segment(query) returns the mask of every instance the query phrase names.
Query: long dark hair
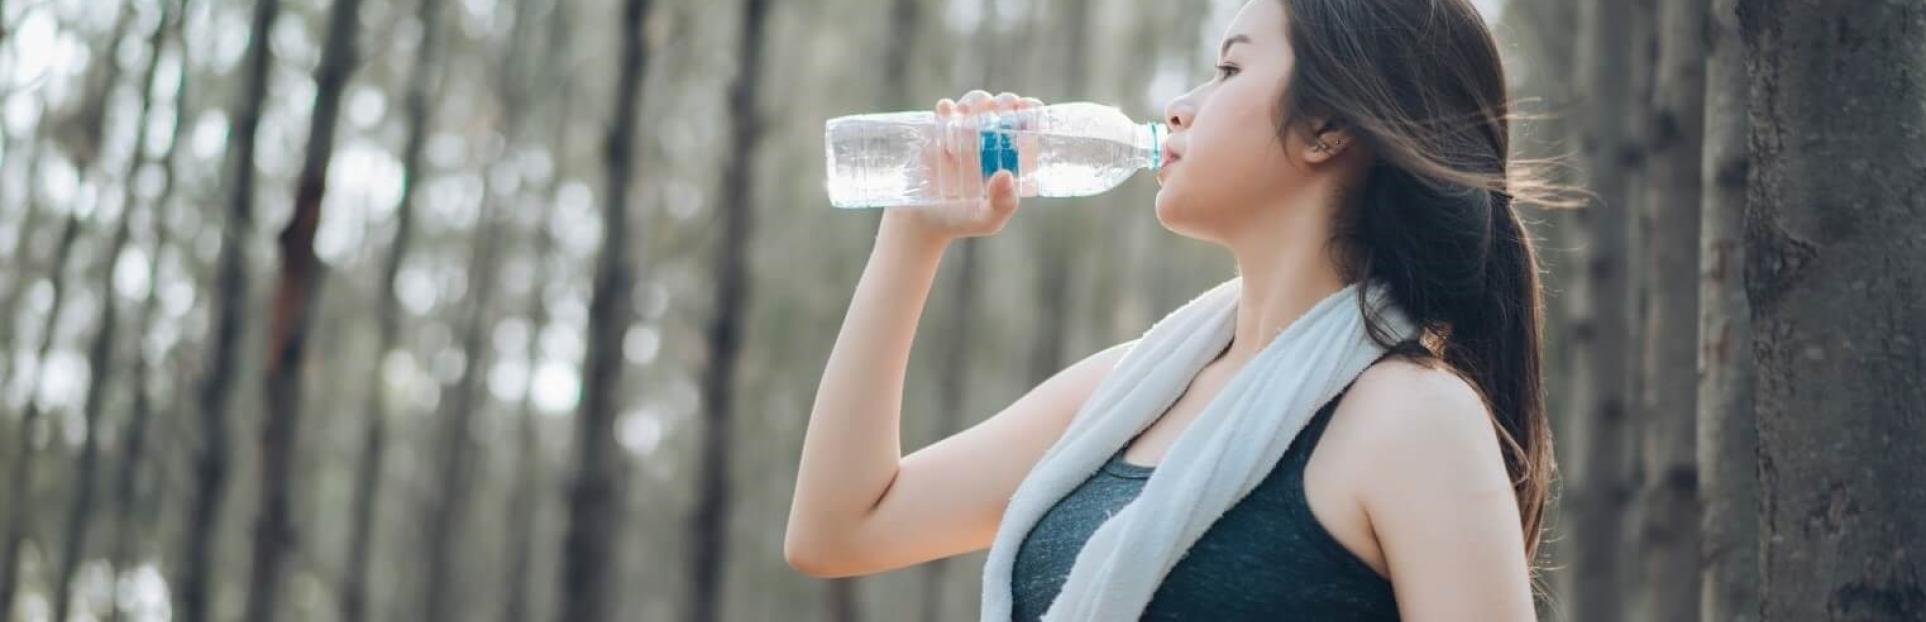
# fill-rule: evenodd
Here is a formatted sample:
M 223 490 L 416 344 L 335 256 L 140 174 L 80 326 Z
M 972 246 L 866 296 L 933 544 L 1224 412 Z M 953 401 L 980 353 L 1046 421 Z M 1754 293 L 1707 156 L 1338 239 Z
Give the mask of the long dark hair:
M 1296 131 L 1314 142 L 1324 129 L 1345 129 L 1375 156 L 1336 214 L 1330 247 L 1347 281 L 1374 279 L 1385 281 L 1394 299 L 1428 335 L 1422 342 L 1393 342 L 1379 322 L 1368 322 L 1374 341 L 1429 363 L 1441 362 L 1475 387 L 1490 407 L 1519 506 L 1527 559 L 1536 560 L 1545 505 L 1555 471 L 1551 436 L 1542 393 L 1540 342 L 1542 306 L 1537 262 L 1529 235 L 1512 206 L 1514 190 L 1530 191 L 1534 203 L 1567 204 L 1553 185 L 1533 179 L 1508 162 L 1508 106 L 1503 68 L 1491 32 L 1468 0 L 1281 0 L 1287 14 L 1288 36 L 1296 61 L 1278 106 L 1277 129 L 1281 140 Z

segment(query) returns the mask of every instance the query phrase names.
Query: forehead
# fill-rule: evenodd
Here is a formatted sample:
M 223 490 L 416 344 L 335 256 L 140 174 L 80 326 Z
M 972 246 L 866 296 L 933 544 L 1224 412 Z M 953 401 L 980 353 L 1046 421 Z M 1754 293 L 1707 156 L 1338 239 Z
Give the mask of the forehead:
M 1283 38 L 1285 30 L 1284 26 L 1285 12 L 1279 0 L 1247 0 L 1226 27 L 1219 44 L 1228 42 L 1234 38 L 1248 39 L 1249 43 L 1240 43 L 1239 45 L 1252 45 L 1260 47 L 1271 47 L 1277 45 Z

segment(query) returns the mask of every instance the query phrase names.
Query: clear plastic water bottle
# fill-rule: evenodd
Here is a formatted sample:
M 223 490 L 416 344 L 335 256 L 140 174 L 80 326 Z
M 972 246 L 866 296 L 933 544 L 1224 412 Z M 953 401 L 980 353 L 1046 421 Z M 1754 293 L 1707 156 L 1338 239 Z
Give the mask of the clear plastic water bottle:
M 998 170 L 1009 169 L 1016 177 L 1019 196 L 1069 197 L 1098 194 L 1117 186 L 1140 169 L 1159 167 L 1165 127 L 1159 122 L 1137 123 L 1115 107 L 1087 102 L 1074 102 L 1008 111 L 939 118 L 930 110 L 841 116 L 826 122 L 827 190 L 833 205 L 842 209 L 942 203 L 979 198 L 987 178 Z M 946 149 L 964 158 L 963 173 L 938 163 Z

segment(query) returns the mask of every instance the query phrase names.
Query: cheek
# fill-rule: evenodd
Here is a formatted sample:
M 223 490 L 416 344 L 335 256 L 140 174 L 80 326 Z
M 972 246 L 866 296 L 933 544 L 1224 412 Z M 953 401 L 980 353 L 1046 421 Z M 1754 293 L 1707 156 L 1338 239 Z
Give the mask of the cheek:
M 1240 210 L 1270 203 L 1266 198 L 1277 194 L 1289 173 L 1284 161 L 1282 147 L 1263 108 L 1221 105 L 1228 102 L 1212 102 L 1220 105 L 1199 112 L 1197 124 L 1190 130 L 1184 159 L 1175 166 L 1156 197 L 1157 216 L 1166 227 L 1181 233 L 1200 233 L 1241 221 Z
M 1240 110 L 1236 118 L 1225 118 L 1224 122 L 1213 126 L 1207 138 L 1209 144 L 1204 155 L 1210 159 L 1214 168 L 1225 170 L 1248 170 L 1276 166 L 1281 162 L 1284 150 L 1277 137 L 1273 122 L 1267 112 L 1260 110 Z
M 1269 94 L 1260 89 L 1228 87 L 1216 94 L 1205 110 L 1200 111 L 1187 144 L 1186 162 L 1195 157 L 1198 170 L 1208 170 L 1213 180 L 1240 186 L 1259 184 L 1273 178 L 1284 159 L 1284 149 L 1277 138 L 1271 111 L 1274 105 Z

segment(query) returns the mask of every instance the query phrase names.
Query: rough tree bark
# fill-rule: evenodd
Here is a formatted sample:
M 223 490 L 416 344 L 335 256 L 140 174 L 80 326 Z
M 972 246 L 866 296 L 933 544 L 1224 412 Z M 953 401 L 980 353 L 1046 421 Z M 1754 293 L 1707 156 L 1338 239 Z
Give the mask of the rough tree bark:
M 343 87 L 358 63 L 356 45 L 360 0 L 334 0 L 330 10 L 326 39 L 315 73 L 316 90 L 303 166 L 297 180 L 292 213 L 278 237 L 281 263 L 278 283 L 272 302 L 265 374 L 265 416 L 258 441 L 261 453 L 258 511 L 254 527 L 254 544 L 245 619 L 263 622 L 277 618 L 280 585 L 288 554 L 297 536 L 290 509 L 291 470 L 298 447 L 299 418 L 304 405 L 303 376 L 306 346 L 326 268 L 315 252 L 314 241 L 320 223 Z
M 1843 3 L 1820 0 L 1746 0 L 1738 9 L 1750 67 L 1750 143 L 1753 159 L 1744 225 L 1746 294 L 1751 306 L 1761 502 L 1761 620 L 1918 620 L 1926 616 L 1926 489 L 1919 481 L 1926 468 L 1926 291 L 1926 131 L 1926 3 L 1916 1 Z
M 1707 46 L 1704 149 L 1702 168 L 1702 224 L 1700 254 L 1700 328 L 1698 340 L 1697 449 L 1702 514 L 1700 525 L 1701 606 L 1699 620 L 1757 621 L 1759 597 L 1757 435 L 1751 402 L 1752 380 L 1751 309 L 1745 293 L 1743 232 L 1748 158 L 1747 78 L 1744 50 L 1735 13 L 1738 0 L 1711 0 Z

